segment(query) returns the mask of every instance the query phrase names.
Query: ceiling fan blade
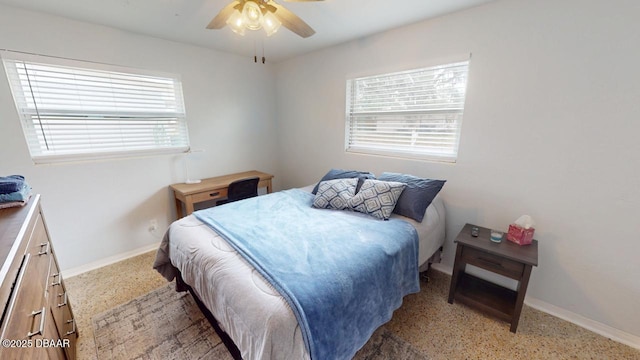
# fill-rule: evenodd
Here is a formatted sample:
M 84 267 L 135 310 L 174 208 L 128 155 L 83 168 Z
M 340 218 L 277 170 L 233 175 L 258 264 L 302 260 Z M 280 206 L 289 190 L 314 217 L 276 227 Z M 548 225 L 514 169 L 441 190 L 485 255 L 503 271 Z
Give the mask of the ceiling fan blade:
M 272 1 L 270 4 L 276 8 L 276 11 L 272 13 L 279 19 L 283 26 L 302 37 L 305 38 L 312 36 L 316 32 L 300 18 L 282 6 Z
M 325 1 L 323 0 L 285 0 L 283 1 L 290 2 L 310 2 L 321 1 Z
M 235 0 L 223 8 L 212 20 L 206 27 L 208 29 L 220 29 L 227 25 L 226 24 L 227 19 L 231 16 L 233 12 L 235 7 L 241 3 L 237 0 Z

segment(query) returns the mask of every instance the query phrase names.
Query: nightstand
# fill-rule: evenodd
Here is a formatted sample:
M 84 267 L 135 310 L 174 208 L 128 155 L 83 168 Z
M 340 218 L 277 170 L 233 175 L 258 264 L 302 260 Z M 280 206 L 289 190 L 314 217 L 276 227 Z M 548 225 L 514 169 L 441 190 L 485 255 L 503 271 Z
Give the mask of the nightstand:
M 448 300 L 451 305 L 455 300 L 507 321 L 511 323 L 510 331 L 515 333 L 517 328 L 531 272 L 533 266 L 537 266 L 538 256 L 538 240 L 533 240 L 531 244 L 522 246 L 509 241 L 504 237 L 501 243 L 495 243 L 490 240 L 490 229 L 479 227 L 479 237 L 471 237 L 471 228 L 476 225 L 466 224 L 455 239 L 457 246 L 454 266 Z M 493 283 L 464 272 L 467 263 L 486 270 L 518 281 L 517 291 Z

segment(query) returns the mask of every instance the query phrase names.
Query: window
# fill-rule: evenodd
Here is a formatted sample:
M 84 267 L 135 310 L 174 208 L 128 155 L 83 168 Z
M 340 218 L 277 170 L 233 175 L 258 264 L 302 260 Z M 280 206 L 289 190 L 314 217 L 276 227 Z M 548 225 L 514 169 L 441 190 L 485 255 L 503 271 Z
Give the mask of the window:
M 347 81 L 346 151 L 452 162 L 456 162 L 464 105 L 469 61 L 455 63 L 395 73 L 352 79 Z
M 4 65 L 32 159 L 38 163 L 134 156 L 188 151 L 189 146 L 188 134 L 180 78 L 176 75 L 152 73 L 137 69 L 130 69 L 95 63 L 8 52 L 3 52 L 2 57 Z

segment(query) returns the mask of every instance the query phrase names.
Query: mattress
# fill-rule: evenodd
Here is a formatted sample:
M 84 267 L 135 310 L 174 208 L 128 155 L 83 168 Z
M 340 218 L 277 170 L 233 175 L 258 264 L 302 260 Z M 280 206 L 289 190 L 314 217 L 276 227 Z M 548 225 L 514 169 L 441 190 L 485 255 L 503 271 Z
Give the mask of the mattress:
M 184 281 L 191 286 L 196 294 L 218 321 L 220 326 L 233 340 L 239 349 L 244 359 L 282 359 L 286 358 L 309 359 L 298 323 L 286 300 L 240 255 L 218 233 L 191 215 L 172 223 L 161 246 L 154 266 L 166 277 L 172 279 L 168 271 L 161 271 L 164 262 L 168 262 L 180 272 Z M 419 238 L 419 264 L 424 265 L 443 243 L 445 227 L 444 206 L 440 198 L 436 197 L 427 210 L 424 220 L 420 223 L 402 216 L 392 215 L 410 223 L 416 228 Z M 303 188 L 310 192 L 312 187 Z

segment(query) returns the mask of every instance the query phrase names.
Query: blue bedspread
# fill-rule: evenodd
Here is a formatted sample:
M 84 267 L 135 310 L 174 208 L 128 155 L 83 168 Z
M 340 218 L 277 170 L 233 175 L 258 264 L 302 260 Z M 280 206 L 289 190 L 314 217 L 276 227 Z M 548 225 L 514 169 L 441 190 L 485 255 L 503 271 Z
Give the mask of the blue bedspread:
M 397 219 L 382 221 L 359 213 L 312 208 L 313 195 L 302 190 L 292 189 L 195 212 L 195 216 L 218 232 L 281 293 L 290 305 L 299 323 L 305 343 L 312 359 L 350 359 L 363 346 L 378 327 L 391 319 L 393 311 L 399 308 L 405 295 L 419 291 L 418 264 L 418 239 L 416 231 L 410 223 Z

